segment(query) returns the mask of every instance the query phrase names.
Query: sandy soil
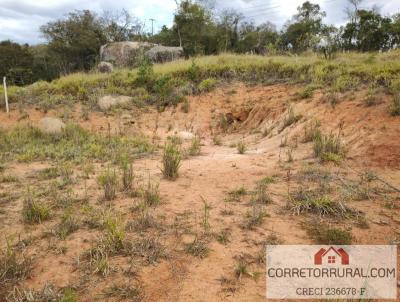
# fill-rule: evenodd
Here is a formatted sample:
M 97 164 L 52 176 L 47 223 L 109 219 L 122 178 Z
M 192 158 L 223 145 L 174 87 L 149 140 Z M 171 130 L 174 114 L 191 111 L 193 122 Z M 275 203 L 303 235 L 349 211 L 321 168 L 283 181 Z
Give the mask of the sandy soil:
M 184 131 L 196 133 L 202 137 L 202 154 L 183 160 L 177 181 L 168 181 L 162 178 L 159 152 L 134 162 L 134 167 L 138 174 L 160 182 L 161 205 L 151 211 L 162 230 L 149 230 L 144 236 L 156 236 L 166 247 L 167 257 L 155 264 L 143 265 L 128 257 L 116 256 L 109 259 L 115 270 L 105 277 L 85 272 L 81 269 L 80 255 L 95 243 L 100 232 L 83 226 L 63 240 L 46 235 L 58 221 L 58 217 L 37 226 L 26 226 L 21 222 L 22 190 L 19 183 L 0 183 L 0 191 L 17 195 L 13 201 L 0 205 L 0 233 L 33 240 L 23 251 L 34 258 L 34 268 L 31 277 L 19 285 L 39 290 L 48 282 L 60 288 L 69 286 L 76 287 L 80 301 L 115 301 L 119 299 L 104 296 L 103 290 L 113 284 L 140 284 L 146 301 L 265 301 L 265 265 L 260 259 L 265 241 L 273 234 L 284 244 L 309 244 L 313 242 L 303 227 L 312 219 L 320 219 L 313 214 L 295 215 L 286 209 L 288 190 L 293 191 L 302 184 L 313 186 L 316 182 L 307 182 L 302 173 L 305 165 L 319 163 L 313 156 L 312 143 L 302 143 L 305 123 L 318 118 L 324 131 L 336 133 L 341 129 L 347 150 L 347 159 L 338 166 L 331 163 L 321 164 L 322 168 L 343 179 L 359 181 L 361 172 L 372 171 L 382 179 L 396 187 L 400 187 L 400 119 L 387 114 L 391 95 L 381 95 L 379 105 L 367 107 L 362 103 L 366 92 L 362 90 L 341 96 L 340 102 L 334 107 L 324 101 L 323 92 L 316 92 L 312 99 L 300 100 L 295 96 L 300 86 L 279 85 L 250 87 L 237 83 L 219 89 L 209 94 L 191 97 L 189 114 L 177 108 L 168 108 L 162 113 L 152 110 L 137 110 L 116 112 L 106 115 L 100 112 L 90 113 L 88 121 L 81 120 L 79 106 L 74 107 L 70 118 L 89 130 L 107 133 L 109 123 L 112 133 L 143 133 L 152 137 L 153 141 L 161 146 L 168 136 Z M 400 234 L 399 206 L 400 196 L 380 181 L 375 181 L 370 185 L 381 193 L 373 195 L 370 199 L 349 201 L 349 206 L 363 212 L 369 224 L 369 228 L 360 228 L 354 220 L 323 218 L 329 223 L 335 223 L 352 232 L 355 244 L 379 244 L 398 243 Z M 247 212 L 251 211 L 250 196 L 245 196 L 241 202 L 226 202 L 228 192 L 243 187 L 253 191 L 258 181 L 273 176 L 276 181 L 267 187 L 273 202 L 265 206 L 268 216 L 252 230 L 241 228 Z M 203 259 L 185 253 L 184 246 L 203 232 L 202 222 L 204 209 L 203 199 L 211 206 L 209 214 L 210 233 L 218 235 L 225 231 L 230 241 L 222 245 L 211 235 L 208 241 L 209 255 Z M 11 162 L 5 172 L 19 176 L 24 185 L 46 186 L 46 182 L 40 182 L 31 176 L 37 171 L 49 166 L 49 161 L 26 164 Z M 9 117 L 0 112 L 1 128 L 8 129 L 18 124 L 35 124 L 44 116 L 57 116 L 61 111 L 51 111 L 46 114 L 27 107 L 25 118 L 19 119 L 23 114 L 14 110 Z M 86 187 L 90 205 L 98 206 L 100 193 L 95 176 L 104 168 L 96 163 L 95 173 L 84 183 L 80 181 L 72 186 L 73 193 L 83 196 Z M 117 199 L 112 202 L 112 207 L 121 214 L 125 222 L 133 221 L 139 215 L 131 209 L 141 200 L 118 192 Z M 302 118 L 296 123 L 280 131 L 288 109 L 289 103 Z M 224 133 L 218 126 L 220 115 L 229 113 L 234 121 Z M 240 261 L 246 262 L 250 273 L 239 278 L 235 277 L 235 268 Z M 239 154 L 233 144 L 243 140 L 249 150 L 244 154 Z M 222 142 L 221 147 L 213 144 L 213 136 L 218 136 Z M 287 162 L 289 147 L 292 151 L 293 162 Z M 134 273 L 128 274 L 127 269 L 133 265 Z M 288 140 L 288 146 L 281 147 L 283 140 Z M 335 181 L 334 188 L 341 184 Z M 5 243 L 2 235 L 1 244 Z

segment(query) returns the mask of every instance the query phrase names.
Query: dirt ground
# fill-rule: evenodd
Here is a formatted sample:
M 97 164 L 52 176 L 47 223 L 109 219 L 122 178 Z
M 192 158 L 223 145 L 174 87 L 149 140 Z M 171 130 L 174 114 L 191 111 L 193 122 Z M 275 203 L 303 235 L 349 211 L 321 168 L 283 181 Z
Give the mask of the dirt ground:
M 190 108 L 188 113 L 184 113 L 179 106 L 160 113 L 153 109 L 118 110 L 111 113 L 91 112 L 87 121 L 81 118 L 81 106 L 75 105 L 68 119 L 93 132 L 132 135 L 140 132 L 150 137 L 155 144 L 162 146 L 168 137 L 184 131 L 200 135 L 202 144 L 201 154 L 183 159 L 178 178 L 174 181 L 164 180 L 161 171 L 161 150 L 133 162 L 134 171 L 141 177 L 159 182 L 161 204 L 149 211 L 158 225 L 143 232 L 144 238 L 155 237 L 165 248 L 166 256 L 151 264 L 144 264 L 137 259 L 116 255 L 109 258 L 112 269 L 106 277 L 83 270 L 82 253 L 95 244 L 101 232 L 83 225 L 64 240 L 47 235 L 59 220 L 58 215 L 40 225 L 28 226 L 21 222 L 22 198 L 18 193 L 23 189 L 21 185 L 42 186 L 47 184 L 34 178 L 36 172 L 52 165 L 49 161 L 28 163 L 9 162 L 4 173 L 16 175 L 21 182 L 0 183 L 0 192 L 18 195 L 0 207 L 0 233 L 28 243 L 23 248 L 24 254 L 33 257 L 33 270 L 29 278 L 18 283 L 21 287 L 39 290 L 49 282 L 57 288 L 71 287 L 75 289 L 80 301 L 132 301 L 120 295 L 105 296 L 104 290 L 114 284 L 132 284 L 140 286 L 145 301 L 266 301 L 264 244 L 272 241 L 284 244 L 311 244 L 315 241 L 308 234 L 305 226 L 313 220 L 321 220 L 330 225 L 336 224 L 353 234 L 353 244 L 398 244 L 400 239 L 399 194 L 393 187 L 400 188 L 400 119 L 387 113 L 391 97 L 385 94 L 379 95 L 379 103 L 369 107 L 363 103 L 367 91 L 361 90 L 341 95 L 335 106 L 326 101 L 323 92 L 317 91 L 312 98 L 302 100 L 296 96 L 301 86 L 291 85 L 249 86 L 236 82 L 204 95 L 189 97 Z M 347 205 L 363 213 L 368 227 L 363 227 L 354 219 L 324 217 L 311 213 L 296 214 L 287 208 L 289 194 L 303 185 L 311 187 L 318 185 L 318 180 L 308 180 L 304 173 L 305 167 L 318 167 L 333 176 L 330 184 L 336 197 L 346 182 L 354 182 L 368 191 L 365 198 L 348 198 Z M 325 133 L 341 134 L 346 150 L 346 158 L 340 163 L 322 163 L 313 156 L 312 142 L 303 143 L 304 126 L 316 118 Z M 263 206 L 267 215 L 261 223 L 251 228 L 242 227 L 252 209 L 251 194 L 229 201 L 230 192 L 244 186 L 248 192 L 254 191 L 258 182 L 267 177 L 274 180 L 267 187 L 272 202 Z M 0 127 L 7 130 L 19 124 L 36 124 L 43 116 L 59 116 L 61 109 L 44 113 L 34 108 L 26 108 L 23 113 L 13 109 L 10 116 L 0 112 Z M 70 188 L 78 197 L 86 194 L 89 204 L 98 207 L 101 191 L 95 179 L 104 167 L 105 163 L 96 163 L 94 173 L 85 181 L 76 181 Z M 131 197 L 119 191 L 111 206 L 126 223 L 136 220 L 139 212 L 132 210 L 140 201 L 140 197 Z M 209 204 L 207 235 L 205 241 L 209 251 L 205 257 L 195 257 L 184 248 L 204 233 L 204 199 Z M 287 127 L 282 127 L 290 107 L 302 118 Z M 366 184 L 360 178 L 366 171 L 380 177 Z M 242 141 L 248 150 L 240 155 L 235 145 Z M 239 275 L 237 269 L 239 263 L 245 263 L 247 272 Z M 221 129 L 221 116 L 228 116 L 226 130 Z M 1 246 L 5 246 L 5 236 L 0 237 Z M 74 175 L 78 178 L 80 167 L 76 167 Z M 215 144 L 216 137 L 222 142 L 219 146 Z M 191 143 L 184 140 L 183 147 Z

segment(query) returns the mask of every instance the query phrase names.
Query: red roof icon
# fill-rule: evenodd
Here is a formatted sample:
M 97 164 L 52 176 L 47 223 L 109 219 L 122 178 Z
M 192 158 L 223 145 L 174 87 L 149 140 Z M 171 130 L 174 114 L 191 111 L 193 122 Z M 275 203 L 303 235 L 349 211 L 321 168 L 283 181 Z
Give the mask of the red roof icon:
M 324 257 L 328 257 L 328 264 L 332 264 L 336 263 L 336 256 L 327 256 L 328 253 L 329 254 L 332 250 L 341 260 L 341 264 L 344 265 L 348 265 L 349 263 L 349 256 L 347 252 L 342 248 L 336 249 L 333 247 L 331 247 L 328 249 L 321 248 L 314 256 L 314 264 L 317 265 L 322 265 L 323 259 Z

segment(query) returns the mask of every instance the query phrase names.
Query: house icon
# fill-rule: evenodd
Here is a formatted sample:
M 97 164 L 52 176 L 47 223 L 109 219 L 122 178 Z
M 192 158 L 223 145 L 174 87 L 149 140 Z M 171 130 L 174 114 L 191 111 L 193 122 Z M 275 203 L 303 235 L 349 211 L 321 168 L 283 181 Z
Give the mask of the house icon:
M 314 264 L 316 265 L 329 264 L 334 264 L 339 263 L 339 258 L 342 265 L 348 265 L 349 263 L 349 256 L 347 252 L 342 248 L 336 249 L 333 247 L 331 247 L 328 249 L 321 248 L 314 256 Z

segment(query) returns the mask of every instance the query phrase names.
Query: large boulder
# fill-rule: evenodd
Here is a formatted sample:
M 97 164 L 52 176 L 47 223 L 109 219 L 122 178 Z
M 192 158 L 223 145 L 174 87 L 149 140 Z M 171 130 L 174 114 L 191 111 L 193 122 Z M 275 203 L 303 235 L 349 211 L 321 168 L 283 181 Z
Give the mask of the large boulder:
M 131 101 L 132 103 L 132 98 L 128 96 L 117 96 L 107 95 L 100 98 L 97 103 L 99 107 L 101 110 L 106 111 L 115 106 L 120 105 L 125 105 L 130 103 Z
M 132 42 L 126 41 L 124 42 L 117 42 L 109 43 L 105 45 L 101 46 L 100 55 L 101 61 L 112 63 L 119 67 L 122 67 L 134 65 L 136 64 L 140 56 L 144 55 L 145 52 L 149 50 L 156 45 L 151 43 L 145 42 Z
M 105 61 L 101 62 L 100 62 L 97 67 L 98 71 L 102 73 L 111 73 L 113 70 L 113 65 L 111 63 L 107 62 L 103 62 Z
M 152 61 L 158 63 L 162 63 L 179 59 L 183 57 L 184 53 L 183 48 L 181 47 L 168 47 L 160 45 L 156 45 L 145 53 L 146 57 L 147 57 Z
M 63 130 L 65 129 L 65 125 L 60 119 L 51 117 L 46 117 L 44 118 L 43 118 L 39 121 L 38 128 L 43 132 L 47 134 L 58 135 L 62 134 Z
M 183 57 L 184 53 L 182 47 L 170 47 L 144 42 L 127 42 L 113 42 L 102 46 L 100 50 L 100 57 L 101 61 L 108 62 L 113 64 L 118 67 L 134 66 L 138 65 L 139 59 L 144 56 L 148 57 L 152 62 L 161 63 L 178 59 Z

